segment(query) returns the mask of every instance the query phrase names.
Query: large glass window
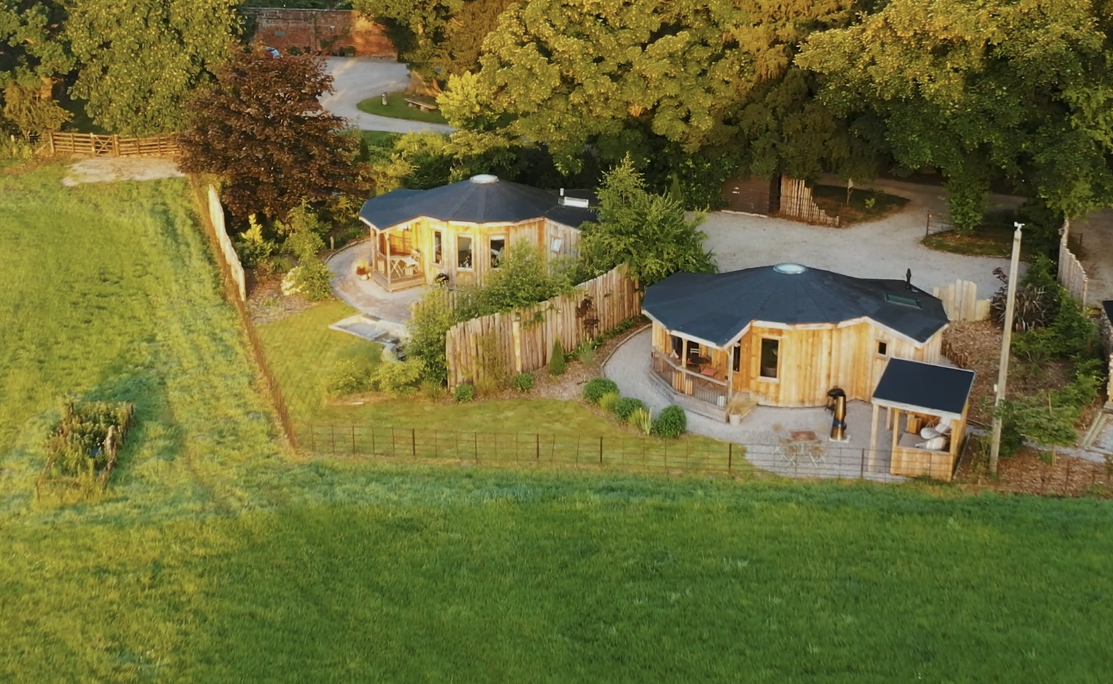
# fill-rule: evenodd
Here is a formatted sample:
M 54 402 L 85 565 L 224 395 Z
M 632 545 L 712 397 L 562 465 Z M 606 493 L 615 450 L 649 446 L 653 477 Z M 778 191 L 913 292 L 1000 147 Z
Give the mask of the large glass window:
M 740 341 L 739 343 L 735 345 L 732 351 L 732 368 L 734 372 L 740 372 L 740 361 L 742 354 L 742 345 Z
M 765 378 L 776 379 L 778 375 L 779 340 L 766 338 L 761 340 L 761 358 L 760 375 Z
M 458 268 L 470 271 L 473 267 L 473 238 L 470 236 L 462 235 L 457 237 Z
M 492 236 L 490 239 L 491 268 L 499 268 L 502 263 L 506 240 L 505 236 Z
M 433 263 L 437 265 L 441 265 L 443 261 L 443 236 L 442 231 L 436 229 L 433 233 Z

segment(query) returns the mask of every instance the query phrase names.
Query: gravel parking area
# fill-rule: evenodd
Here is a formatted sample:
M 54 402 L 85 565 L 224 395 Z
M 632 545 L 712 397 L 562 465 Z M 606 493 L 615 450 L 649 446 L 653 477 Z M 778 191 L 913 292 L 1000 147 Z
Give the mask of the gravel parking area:
M 1000 286 L 992 271 L 997 267 L 1008 270 L 1008 260 L 937 252 L 921 245 L 929 211 L 934 217 L 947 216 L 947 210 L 941 187 L 886 180 L 856 186 L 856 191 L 875 188 L 910 200 L 901 212 L 874 221 L 843 228 L 814 226 L 787 220 L 724 212 L 711 213 L 701 228 L 708 234 L 706 246 L 714 251 L 721 272 L 784 262 L 793 262 L 863 278 L 904 279 L 907 269 L 912 269 L 912 283 L 929 292 L 935 287 L 949 284 L 960 278 L 977 283 L 979 298 L 989 298 Z M 1020 198 L 993 195 L 989 206 L 1014 206 L 1020 203 Z M 831 185 L 846 185 L 836 177 L 825 177 L 820 182 Z
M 320 100 L 323 107 L 331 113 L 345 118 L 354 126 L 362 130 L 371 130 L 401 133 L 431 131 L 450 133 L 456 129 L 448 125 L 398 119 L 368 114 L 359 110 L 357 106 L 359 102 L 385 93 L 405 90 L 409 82 L 409 71 L 405 64 L 382 59 L 330 57 L 327 61 L 326 72 L 333 77 L 333 92 L 325 95 Z

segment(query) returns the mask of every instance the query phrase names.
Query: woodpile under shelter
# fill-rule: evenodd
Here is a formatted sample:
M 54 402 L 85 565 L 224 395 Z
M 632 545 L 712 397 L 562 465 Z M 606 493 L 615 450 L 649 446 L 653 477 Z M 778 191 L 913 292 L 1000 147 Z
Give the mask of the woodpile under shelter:
M 471 179 L 428 190 L 400 189 L 366 200 L 358 216 L 370 229 L 372 241 L 369 263 L 372 276 L 378 284 L 390 291 L 439 282 L 455 285 L 482 285 L 487 273 L 497 268 L 505 250 L 511 242 L 526 241 L 536 246 L 543 256 L 573 254 L 579 238 L 579 225 L 595 218 L 587 200 L 502 180 L 492 175 L 478 175 Z
M 876 458 L 880 408 L 887 409 L 886 426 L 892 431 L 890 469 L 891 474 L 913 477 L 924 476 L 951 481 L 959 448 L 965 436 L 970 396 L 975 376 L 974 371 L 901 359 L 892 359 L 887 365 L 874 391 L 870 443 L 870 465 L 871 471 Z
M 949 321 L 940 300 L 903 280 L 861 279 L 796 264 L 783 264 L 716 274 L 677 273 L 646 289 L 642 312 L 652 320 L 651 376 L 667 386 L 684 408 L 722 420 L 732 395 L 743 394 L 766 406 L 802 407 L 827 405 L 829 390 L 841 387 L 848 399 L 869 401 L 891 358 L 935 363 L 941 360 L 942 334 Z

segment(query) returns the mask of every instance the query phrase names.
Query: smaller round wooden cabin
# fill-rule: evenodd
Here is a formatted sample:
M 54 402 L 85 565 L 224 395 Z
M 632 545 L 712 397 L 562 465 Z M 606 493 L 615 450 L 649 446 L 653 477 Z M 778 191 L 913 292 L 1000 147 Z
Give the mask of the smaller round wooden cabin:
M 428 190 L 400 189 L 366 200 L 359 213 L 359 219 L 369 227 L 372 239 L 368 262 L 375 281 L 389 291 L 435 283 L 439 278 L 455 285 L 482 284 L 487 273 L 497 267 L 503 251 L 511 242 L 525 240 L 536 245 L 542 255 L 565 255 L 573 253 L 579 237 L 579 225 L 594 218 L 585 201 L 571 201 L 567 197 L 529 186 L 500 180 L 494 175 L 478 175 L 471 179 Z
M 825 406 L 830 388 L 841 387 L 849 398 L 869 401 L 890 357 L 935 363 L 941 358 L 942 333 L 949 321 L 940 300 L 904 281 L 860 279 L 793 263 L 714 274 L 678 273 L 646 289 L 642 310 L 652 321 L 652 374 L 678 393 L 699 401 L 686 403 L 689 408 L 704 407 L 706 415 L 725 418 L 725 406 L 733 394 L 749 395 L 763 405 L 790 407 Z

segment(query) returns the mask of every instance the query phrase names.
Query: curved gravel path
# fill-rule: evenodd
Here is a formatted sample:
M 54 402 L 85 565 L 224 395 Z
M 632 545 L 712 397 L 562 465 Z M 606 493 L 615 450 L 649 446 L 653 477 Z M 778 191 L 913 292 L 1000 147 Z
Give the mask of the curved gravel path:
M 876 188 L 911 200 L 902 211 L 875 221 L 842 228 L 814 226 L 787 220 L 727 212 L 712 212 L 701 227 L 709 236 L 704 245 L 714 251 L 721 272 L 784 262 L 793 262 L 863 278 L 904 279 L 907 268 L 912 270 L 914 284 L 930 293 L 934 287 L 949 284 L 960 278 L 978 283 L 978 298 L 990 298 L 1000 285 L 992 271 L 998 267 L 1008 270 L 1008 259 L 965 256 L 931 250 L 921 245 L 929 212 L 936 217 L 948 215 L 942 187 L 885 180 L 856 186 L 856 190 Z M 1021 198 L 993 195 L 988 206 L 1016 206 Z M 824 184 L 845 186 L 845 182 L 834 176 L 821 179 Z
M 331 281 L 332 290 L 337 297 L 358 311 L 389 322 L 403 324 L 411 319 L 410 306 L 420 299 L 427 288 L 423 287 L 415 287 L 391 293 L 378 286 L 373 280 L 361 280 L 355 274 L 355 263 L 361 259 L 370 261 L 372 244 L 365 240 L 345 247 L 329 257 L 326 262 L 333 274 Z
M 345 118 L 358 129 L 402 133 L 431 131 L 451 134 L 455 129 L 448 125 L 392 118 L 368 114 L 358 110 L 358 102 L 389 92 L 404 90 L 409 84 L 409 70 L 405 64 L 381 59 L 328 57 L 325 71 L 333 77 L 333 92 L 320 97 L 321 105 L 331 113 Z

